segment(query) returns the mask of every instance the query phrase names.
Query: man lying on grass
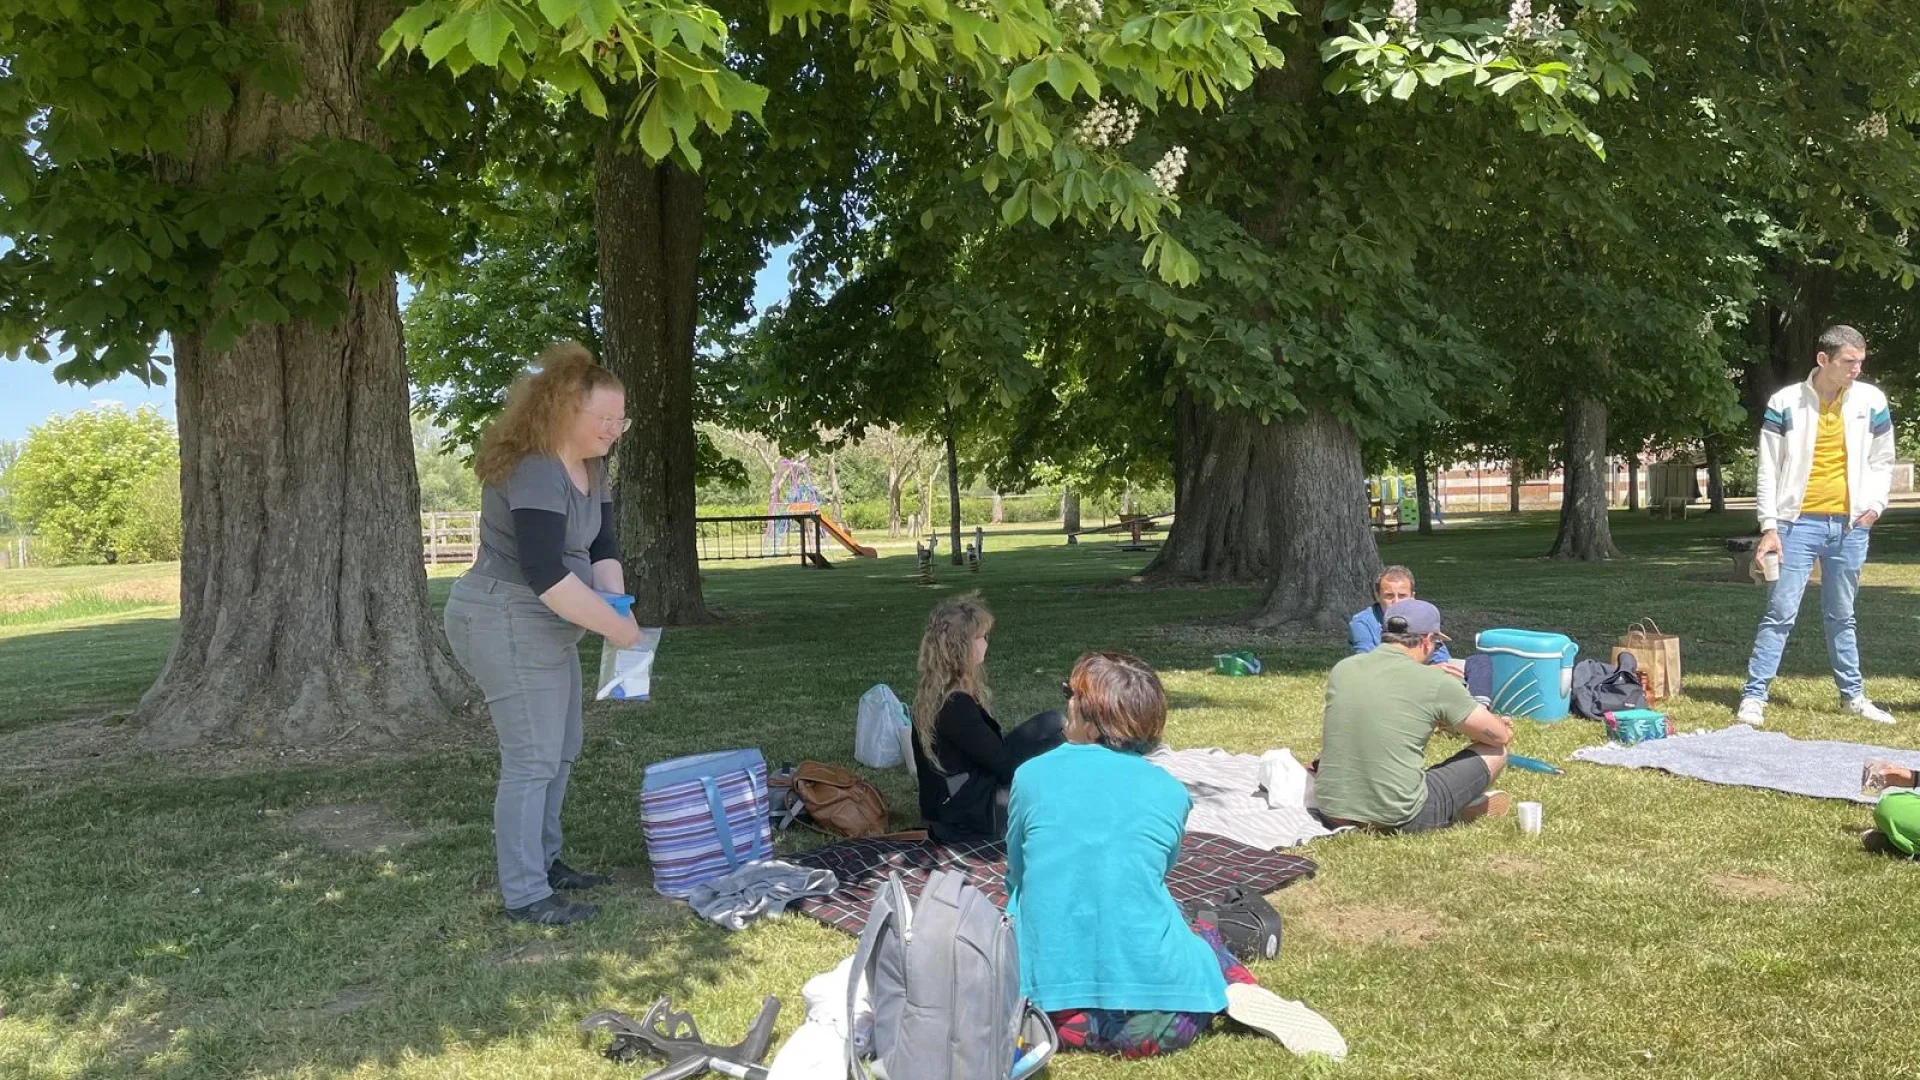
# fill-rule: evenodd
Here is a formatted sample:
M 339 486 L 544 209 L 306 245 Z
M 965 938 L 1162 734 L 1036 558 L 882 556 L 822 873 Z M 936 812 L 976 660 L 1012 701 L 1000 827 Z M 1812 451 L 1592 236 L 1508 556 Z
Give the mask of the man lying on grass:
M 1437 608 L 1424 601 L 1406 598 L 1384 609 L 1381 647 L 1343 660 L 1331 670 L 1326 697 L 1321 752 L 1314 781 L 1320 815 L 1332 826 L 1360 826 L 1407 832 L 1427 831 L 1506 812 L 1509 801 L 1504 793 L 1488 790 L 1506 764 L 1506 748 L 1513 736 L 1512 721 L 1476 702 L 1457 678 L 1429 662 L 1446 640 Z M 1427 745 L 1437 729 L 1468 738 L 1469 747 L 1430 769 L 1425 767 Z

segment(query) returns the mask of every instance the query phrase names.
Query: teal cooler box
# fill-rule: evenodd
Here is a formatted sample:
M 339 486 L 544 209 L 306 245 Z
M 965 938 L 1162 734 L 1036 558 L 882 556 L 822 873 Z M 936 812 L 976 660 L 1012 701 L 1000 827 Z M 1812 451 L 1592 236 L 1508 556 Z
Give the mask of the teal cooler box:
M 1565 635 L 1513 629 L 1490 629 L 1475 636 L 1476 650 L 1490 657 L 1493 689 L 1491 708 L 1497 713 L 1540 721 L 1559 721 L 1568 715 L 1570 708 L 1571 680 L 1578 645 Z

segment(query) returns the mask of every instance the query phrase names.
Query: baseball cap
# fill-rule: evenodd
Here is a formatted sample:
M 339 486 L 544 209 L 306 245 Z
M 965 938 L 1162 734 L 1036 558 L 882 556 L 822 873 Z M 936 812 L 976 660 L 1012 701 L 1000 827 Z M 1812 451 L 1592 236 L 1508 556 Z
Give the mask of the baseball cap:
M 1417 635 L 1436 634 L 1441 641 L 1451 641 L 1447 635 L 1441 632 L 1441 614 L 1433 604 L 1419 599 L 1409 599 L 1396 602 L 1385 610 L 1382 618 L 1383 628 L 1386 632 Z

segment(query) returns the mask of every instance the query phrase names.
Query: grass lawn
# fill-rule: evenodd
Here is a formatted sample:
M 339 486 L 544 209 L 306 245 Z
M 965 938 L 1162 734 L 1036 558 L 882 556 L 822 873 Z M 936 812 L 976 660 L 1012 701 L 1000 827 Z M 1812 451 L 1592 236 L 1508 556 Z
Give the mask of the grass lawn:
M 852 941 L 799 917 L 729 935 L 650 893 L 632 799 L 647 762 L 701 750 L 756 744 L 771 760 L 850 759 L 854 702 L 876 680 L 908 693 L 919 626 L 936 596 L 977 584 L 999 614 L 989 666 L 1005 719 L 1057 703 L 1059 681 L 1077 653 L 1092 646 L 1136 650 L 1162 669 L 1173 697 L 1172 743 L 1315 754 L 1325 669 L 1344 652 L 1341 635 L 1256 636 L 1237 623 L 1257 597 L 1238 590 L 1144 590 L 1125 582 L 1147 557 L 1008 528 L 977 576 L 941 564 L 939 590 L 916 586 L 910 552 L 816 574 L 787 565 L 713 569 L 707 582 L 724 624 L 666 634 L 650 704 L 593 706 L 568 808 L 570 860 L 619 874 L 598 921 L 562 931 L 509 925 L 498 916 L 489 827 L 495 756 L 484 727 L 463 744 L 382 757 L 145 754 L 131 748 L 124 718 L 167 655 L 173 612 L 132 570 L 0 572 L 0 805 L 6 872 L 0 879 L 0 1077 L 46 1080 L 86 1077 L 638 1077 L 585 1048 L 573 1023 L 600 1006 L 635 1010 L 670 992 L 716 1041 L 736 1040 L 768 992 L 786 1000 L 782 1036 L 800 1020 L 800 984 L 851 951 Z M 1784 1076 L 1881 1077 L 1913 1066 L 1903 1014 L 1920 932 L 1920 868 L 1859 853 L 1864 809 L 1578 764 L 1558 779 L 1510 773 L 1503 787 L 1546 804 L 1546 833 L 1529 841 L 1507 821 L 1417 838 L 1340 837 L 1312 846 L 1321 876 L 1275 896 L 1288 921 L 1285 950 L 1255 974 L 1331 1018 L 1353 1048 L 1345 1067 L 1301 1060 L 1252 1037 L 1216 1033 L 1182 1055 L 1143 1064 L 1064 1057 L 1050 1075 L 1083 1078 Z M 1615 516 L 1616 539 L 1632 557 L 1603 567 L 1546 563 L 1550 518 L 1492 519 L 1386 545 L 1385 557 L 1411 565 L 1458 639 L 1497 624 L 1565 631 L 1596 654 L 1643 615 L 1684 636 L 1688 696 L 1671 710 L 1682 729 L 1724 725 L 1736 700 L 1762 593 L 1729 580 L 1721 539 L 1750 527 L 1743 513 L 1679 524 Z M 1773 727 L 1794 734 L 1912 745 L 1920 707 L 1920 519 L 1898 513 L 1879 529 L 1861 597 L 1862 649 L 1873 695 L 1907 719 L 1885 730 L 1838 711 L 1812 606 L 1776 683 Z M 1519 750 L 1557 760 L 1599 738 L 1595 724 L 1574 721 L 1521 727 Z M 1212 653 L 1253 647 L 1268 664 L 1258 680 L 1211 676 Z M 877 777 L 903 827 L 913 823 L 910 779 L 900 770 Z M 74 594 L 99 596 L 100 611 L 57 607 Z

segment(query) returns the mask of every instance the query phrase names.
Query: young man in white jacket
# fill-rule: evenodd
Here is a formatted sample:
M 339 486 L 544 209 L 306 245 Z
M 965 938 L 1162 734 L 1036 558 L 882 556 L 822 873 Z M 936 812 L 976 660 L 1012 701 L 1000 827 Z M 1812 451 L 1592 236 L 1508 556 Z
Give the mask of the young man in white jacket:
M 1860 668 L 1854 608 L 1860 573 L 1867 558 L 1871 529 L 1887 506 L 1896 451 L 1887 399 L 1879 389 L 1858 379 L 1866 354 L 1866 339 L 1851 326 L 1835 326 L 1821 334 L 1815 370 L 1807 381 L 1781 390 L 1769 399 L 1759 440 L 1756 489 L 1761 535 L 1756 557 L 1778 557 L 1778 570 L 1756 638 L 1737 720 L 1756 726 L 1764 724 L 1764 706 L 1816 560 L 1822 568 L 1821 600 L 1825 633 L 1835 681 L 1848 712 L 1881 723 L 1894 723 L 1894 717 L 1867 698 Z

